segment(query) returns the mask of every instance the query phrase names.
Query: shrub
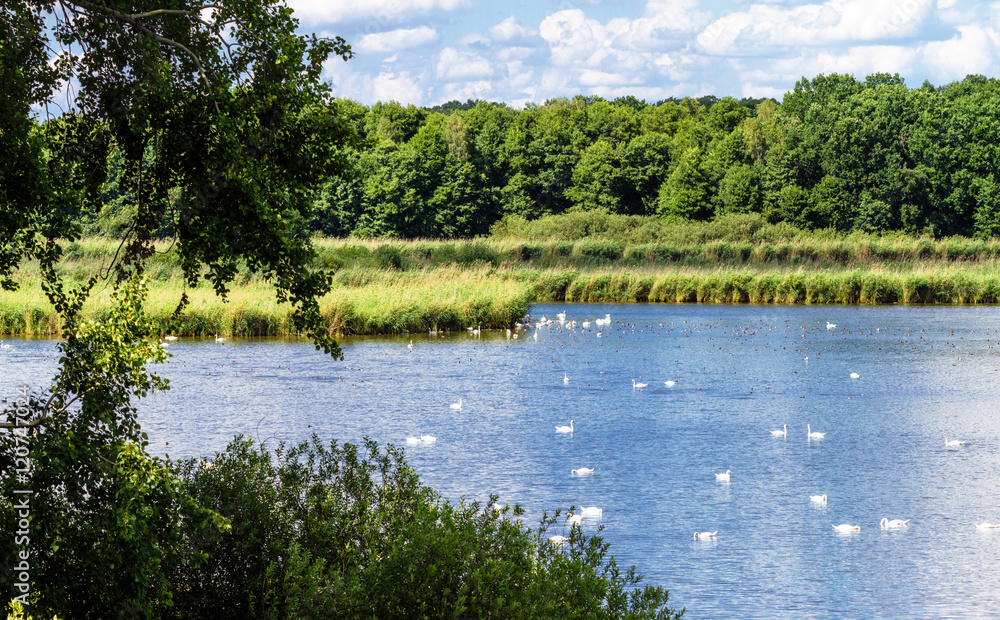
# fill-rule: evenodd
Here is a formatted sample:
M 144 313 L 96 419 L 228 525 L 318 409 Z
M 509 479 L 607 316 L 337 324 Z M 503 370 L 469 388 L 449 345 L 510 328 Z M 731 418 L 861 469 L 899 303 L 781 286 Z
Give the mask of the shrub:
M 372 258 L 376 266 L 380 268 L 387 269 L 404 270 L 406 265 L 406 261 L 402 251 L 398 246 L 388 244 L 377 246 L 372 254 Z
M 621 245 L 613 241 L 592 239 L 578 242 L 576 245 L 576 252 L 583 256 L 605 260 L 617 260 L 621 258 L 623 253 L 623 249 Z
M 310 442 L 275 449 L 274 454 L 240 436 L 207 467 L 192 459 L 178 469 L 191 495 L 231 519 L 232 533 L 224 534 L 211 530 L 190 542 L 208 558 L 199 566 L 179 565 L 171 572 L 175 590 L 171 618 L 362 618 L 463 617 L 486 618 L 677 618 L 682 614 L 666 608 L 667 592 L 660 588 L 635 588 L 641 579 L 631 570 L 622 575 L 607 556 L 608 547 L 599 537 L 586 537 L 575 527 L 565 550 L 547 542 L 545 532 L 559 517 L 546 515 L 537 531 L 512 518 L 524 514 L 517 506 L 496 511 L 477 502 L 451 504 L 420 482 L 401 450 L 390 446 L 382 450 L 370 439 L 362 447 L 332 442 L 327 448 L 315 435 Z

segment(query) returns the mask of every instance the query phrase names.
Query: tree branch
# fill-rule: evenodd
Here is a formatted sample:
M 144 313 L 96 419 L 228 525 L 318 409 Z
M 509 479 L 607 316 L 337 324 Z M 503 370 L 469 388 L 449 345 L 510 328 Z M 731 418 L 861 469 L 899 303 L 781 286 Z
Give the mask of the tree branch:
M 122 23 L 130 24 L 155 41 L 159 42 L 179 50 L 188 55 L 196 65 L 199 74 L 205 84 L 207 90 L 211 90 L 211 84 L 208 79 L 200 59 L 185 45 L 177 41 L 161 36 L 139 21 L 136 17 L 140 17 L 149 14 L 128 15 L 100 5 L 95 4 L 86 0 L 60 0 L 61 4 L 69 4 L 74 5 L 87 11 L 103 13 Z M 159 12 L 170 13 L 181 13 L 191 15 L 190 11 L 163 10 L 150 12 L 154 14 Z M 213 102 L 217 113 L 221 114 L 217 101 Z

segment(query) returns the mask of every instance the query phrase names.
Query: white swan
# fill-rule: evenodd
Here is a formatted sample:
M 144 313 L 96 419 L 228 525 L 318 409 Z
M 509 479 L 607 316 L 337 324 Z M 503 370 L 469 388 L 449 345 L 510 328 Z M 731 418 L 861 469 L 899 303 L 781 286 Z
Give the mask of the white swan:
M 880 527 L 883 529 L 903 527 L 906 527 L 910 519 L 904 520 L 896 519 L 890 520 L 886 518 L 883 518 L 880 523 Z
M 836 324 L 831 323 L 828 321 L 827 320 L 826 327 L 828 329 L 832 329 L 836 328 Z
M 420 438 L 421 442 L 425 445 L 432 445 L 436 443 L 436 437 L 429 435 L 421 435 Z
M 833 529 L 839 532 L 845 533 L 855 531 L 860 531 L 860 526 L 854 526 L 847 524 L 837 525 L 833 526 Z
M 225 342 L 226 339 L 223 337 L 218 337 L 217 333 L 216 335 L 215 333 L 215 342 L 217 343 L 221 343 Z
M 450 407 L 452 409 L 461 410 L 462 408 L 462 400 L 460 397 L 460 400 L 456 403 L 451 404 Z
M 589 507 L 585 508 L 581 508 L 580 513 L 583 517 L 590 518 L 598 518 L 602 517 L 603 513 L 603 509 L 596 507 Z
M 574 433 L 574 428 L 573 426 L 574 422 L 572 419 L 569 426 L 556 426 L 555 428 L 557 433 Z
M 412 340 L 411 340 L 408 346 L 408 349 L 411 353 L 413 349 L 413 344 Z
M 821 495 L 814 495 L 810 496 L 811 502 L 821 503 L 825 505 L 827 502 L 827 494 Z
M 948 440 L 946 432 L 944 433 L 945 443 L 946 447 L 956 447 L 965 444 L 967 442 L 960 440 Z
M 812 432 L 811 430 L 811 426 L 807 424 L 807 439 L 821 439 L 825 437 L 826 433 Z
M 581 324 L 583 328 L 589 328 L 591 324 L 591 322 L 589 321 L 585 321 Z
M 675 383 L 677 382 L 670 380 L 664 382 L 665 386 L 670 387 L 671 387 L 677 384 Z
M 498 503 L 494 503 L 491 507 L 493 511 L 498 512 L 498 513 L 503 511 L 504 507 Z
M 711 532 L 699 532 L 695 531 L 693 535 L 693 539 L 707 539 L 716 537 L 717 531 Z
M 581 475 L 587 475 L 593 473 L 595 469 L 591 468 L 582 467 L 580 468 L 570 470 L 572 474 Z
M 731 478 L 731 472 L 732 471 L 728 470 L 724 473 L 715 473 L 716 480 L 729 482 Z
M 850 374 L 850 378 L 855 379 L 861 378 L 860 377 L 859 373 L 853 372 L 851 373 Z
M 560 535 L 556 535 L 548 538 L 549 542 L 550 542 L 556 545 L 562 545 L 568 542 L 569 538 Z
M 976 529 L 995 529 L 1000 528 L 1000 524 L 994 524 L 987 522 L 986 522 L 976 525 Z
M 642 389 L 648 386 L 648 384 L 644 383 L 637 383 L 634 379 L 632 380 L 633 390 L 638 389 Z
M 568 384 L 569 382 L 568 376 L 565 372 L 564 374 L 564 384 Z
M 11 345 L 0 341 L 0 349 L 6 349 L 11 347 Z
M 409 446 L 415 446 L 420 445 L 421 441 L 418 437 L 412 437 L 412 436 L 406 438 L 406 444 Z
M 177 338 L 179 337 L 170 335 L 171 336 L 165 336 L 165 338 L 163 339 L 170 341 L 177 340 Z
M 574 524 L 581 525 L 584 519 L 583 515 L 578 515 L 571 513 L 567 513 L 567 520 L 570 524 Z
M 772 436 L 778 437 L 780 437 L 778 436 L 787 437 L 787 424 L 784 425 L 784 430 L 773 430 L 770 432 Z

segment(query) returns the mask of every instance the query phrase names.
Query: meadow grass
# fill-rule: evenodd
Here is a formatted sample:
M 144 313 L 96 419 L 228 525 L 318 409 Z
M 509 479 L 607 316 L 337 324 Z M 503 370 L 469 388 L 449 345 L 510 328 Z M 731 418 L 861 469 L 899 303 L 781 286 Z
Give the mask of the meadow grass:
M 778 304 L 1000 304 L 1000 243 L 974 240 L 882 239 L 855 236 L 844 238 L 810 238 L 777 243 L 714 240 L 691 246 L 659 243 L 632 245 L 600 239 L 537 242 L 506 238 L 464 241 L 434 240 L 315 239 L 319 265 L 333 272 L 333 288 L 320 302 L 325 329 L 335 334 L 380 334 L 454 331 L 477 325 L 484 329 L 505 329 L 517 322 L 534 302 L 735 303 Z M 185 336 L 288 336 L 296 334 L 289 305 L 277 303 L 273 286 L 255 277 L 240 277 L 224 301 L 206 283 L 187 289 L 174 256 L 164 244 L 151 262 L 147 309 L 167 333 Z M 52 336 L 61 333 L 60 319 L 42 293 L 37 265 L 26 263 L 16 275 L 18 291 L 0 291 L 0 333 L 5 335 Z M 107 265 L 118 244 L 96 238 L 70 244 L 60 269 L 70 283 L 81 282 Z M 101 280 L 84 308 L 82 317 L 100 319 L 110 306 L 111 280 Z M 172 317 L 180 298 L 186 292 L 191 302 L 181 315 Z

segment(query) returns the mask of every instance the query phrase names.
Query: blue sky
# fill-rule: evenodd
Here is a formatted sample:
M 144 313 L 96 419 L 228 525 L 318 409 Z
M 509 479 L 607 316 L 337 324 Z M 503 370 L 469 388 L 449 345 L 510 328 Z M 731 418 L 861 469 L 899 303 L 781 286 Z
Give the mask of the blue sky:
M 899 73 L 912 88 L 927 80 L 939 86 L 975 73 L 996 77 L 1000 68 L 1000 3 L 959 0 L 835 0 L 811 2 L 792 1 L 650 0 L 641 3 L 592 0 L 551 0 L 488 2 L 484 0 L 287 0 L 301 20 L 302 31 L 343 36 L 354 48 L 355 58 L 346 63 L 334 58 L 324 69 L 337 94 L 366 104 L 391 100 L 423 106 L 470 98 L 502 101 L 518 107 L 550 98 L 583 94 L 609 98 L 630 94 L 651 102 L 671 96 L 725 95 L 781 98 L 800 78 L 835 72 L 852 74 L 860 78 L 875 72 Z

